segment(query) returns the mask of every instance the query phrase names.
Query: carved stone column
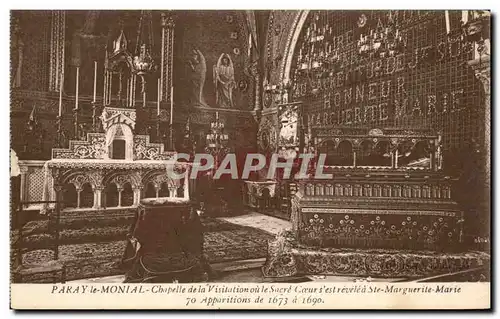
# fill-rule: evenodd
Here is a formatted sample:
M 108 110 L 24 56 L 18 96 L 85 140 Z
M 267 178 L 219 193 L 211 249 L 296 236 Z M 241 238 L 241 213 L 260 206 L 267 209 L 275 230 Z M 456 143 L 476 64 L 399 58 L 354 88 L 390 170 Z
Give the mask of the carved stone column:
M 117 188 L 118 194 L 118 205 L 116 206 L 121 207 L 122 205 L 122 195 L 123 187 L 119 187 Z
M 50 52 L 49 89 L 51 91 L 55 92 L 59 91 L 60 86 L 61 76 L 64 72 L 65 58 L 65 11 L 61 10 L 55 10 L 51 12 L 51 29 Z
M 77 188 L 77 204 L 76 208 L 80 208 L 81 202 L 81 193 L 82 189 L 81 188 Z
M 174 32 L 175 24 L 173 18 L 170 14 L 162 13 L 161 17 L 162 27 L 161 57 L 161 73 L 160 77 L 161 101 L 170 103 L 170 99 L 172 98 L 170 89 L 173 85 L 173 60 L 174 38 Z
M 55 216 L 56 220 L 55 223 L 56 227 L 59 227 L 60 213 L 61 215 L 63 196 L 63 186 L 60 182 L 59 184 L 58 178 L 54 178 L 54 186 L 53 186 L 55 193 L 55 198 L 56 202 L 55 207 Z M 56 245 L 55 248 L 55 257 L 56 261 L 59 257 L 59 245 Z M 58 230 L 54 233 L 59 234 Z M 60 238 L 56 238 L 56 243 L 59 239 Z

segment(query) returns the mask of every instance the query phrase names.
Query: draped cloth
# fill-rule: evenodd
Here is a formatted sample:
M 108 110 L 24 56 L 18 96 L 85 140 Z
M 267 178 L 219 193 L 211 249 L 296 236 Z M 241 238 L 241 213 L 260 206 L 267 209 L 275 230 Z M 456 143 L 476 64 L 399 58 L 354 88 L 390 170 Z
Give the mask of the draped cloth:
M 121 127 L 121 124 L 114 124 L 116 125 L 112 125 L 107 131 L 106 138 L 106 149 L 109 149 L 110 146 L 113 142 L 115 138 L 119 127 Z
M 136 220 L 131 229 L 128 246 L 127 246 L 122 259 L 121 266 L 126 272 L 125 282 L 171 282 L 175 280 L 182 282 L 200 281 L 203 274 L 210 270 L 203 254 L 203 227 L 198 215 L 192 208 L 189 202 L 178 203 L 170 201 L 159 203 L 151 203 L 147 204 L 143 201 L 138 210 Z

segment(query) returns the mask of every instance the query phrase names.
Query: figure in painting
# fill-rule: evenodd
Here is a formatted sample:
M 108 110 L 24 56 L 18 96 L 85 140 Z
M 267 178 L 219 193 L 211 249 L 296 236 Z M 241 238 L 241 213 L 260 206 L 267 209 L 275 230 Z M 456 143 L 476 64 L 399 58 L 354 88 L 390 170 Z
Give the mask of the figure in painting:
M 236 86 L 234 74 L 234 70 L 233 63 L 229 55 L 223 52 L 219 58 L 217 63 L 214 67 L 213 73 L 214 75 L 214 82 L 216 93 L 216 104 L 220 107 L 224 107 L 226 108 L 233 107 L 233 90 Z
M 206 104 L 203 98 L 203 89 L 205 81 L 206 75 L 206 61 L 203 55 L 200 50 L 194 49 L 190 57 L 187 62 L 188 65 L 187 70 L 187 79 L 189 87 L 188 92 L 187 98 L 188 102 L 192 105 L 197 104 Z
M 15 89 L 21 87 L 21 79 L 23 63 L 23 58 L 24 44 L 23 40 L 18 19 L 13 18 L 12 27 L 12 39 L 11 44 L 14 53 L 10 55 L 14 58 L 11 64 L 12 70 L 11 77 L 12 75 L 12 85 Z

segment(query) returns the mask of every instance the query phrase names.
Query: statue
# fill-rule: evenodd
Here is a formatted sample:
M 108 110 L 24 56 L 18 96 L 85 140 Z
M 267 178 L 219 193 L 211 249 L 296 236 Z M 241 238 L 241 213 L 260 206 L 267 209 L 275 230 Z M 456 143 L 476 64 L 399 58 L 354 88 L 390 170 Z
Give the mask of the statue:
M 206 104 L 203 98 L 203 89 L 205 81 L 206 73 L 206 61 L 202 53 L 198 49 L 194 49 L 189 60 L 187 61 L 188 65 L 187 70 L 187 77 L 189 89 L 188 90 L 187 100 L 191 105 L 196 104 Z
M 232 92 L 236 85 L 234 75 L 234 69 L 232 61 L 228 54 L 224 53 L 219 57 L 217 64 L 213 68 L 214 79 L 214 83 L 216 91 L 216 102 L 218 106 L 223 107 L 233 107 L 233 97 Z
M 82 35 L 87 37 L 94 36 L 95 34 L 96 25 L 100 15 L 100 12 L 97 10 L 90 10 L 88 11 L 87 11 L 84 24 L 80 32 L 81 32 Z

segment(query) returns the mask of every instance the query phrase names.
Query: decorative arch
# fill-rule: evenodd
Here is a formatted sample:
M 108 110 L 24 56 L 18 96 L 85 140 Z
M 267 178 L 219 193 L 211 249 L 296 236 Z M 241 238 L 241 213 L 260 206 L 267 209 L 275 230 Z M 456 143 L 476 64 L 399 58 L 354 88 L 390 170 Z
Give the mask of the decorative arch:
M 106 187 L 104 191 L 105 196 L 104 197 L 104 206 L 107 207 L 116 207 L 120 206 L 120 200 L 119 196 L 120 192 L 116 183 L 108 183 L 110 184 L 106 184 Z
M 84 183 L 81 188 L 81 190 L 79 196 L 80 197 L 79 202 L 79 208 L 92 208 L 94 205 L 94 195 L 93 188 L 90 183 Z
M 69 182 L 64 184 L 63 193 L 63 199 L 65 203 L 65 208 L 77 208 L 78 206 L 78 191 L 74 183 Z
M 340 138 L 336 138 L 330 137 L 332 138 L 326 138 L 321 140 L 318 144 L 318 148 L 324 147 L 326 145 L 332 143 L 336 146 L 334 147 L 337 148 L 340 144 L 345 143 L 349 143 L 350 147 L 354 149 L 356 145 L 355 144 L 353 140 L 349 138 L 342 139 Z
M 141 181 L 139 177 L 135 174 L 128 174 L 121 172 L 109 172 L 103 179 L 103 185 L 107 185 L 111 183 L 115 183 L 116 184 L 118 188 L 123 188 L 126 183 L 130 183 L 133 188 L 137 188 L 141 186 Z
M 150 183 L 145 184 L 144 193 L 144 198 L 155 198 L 156 196 L 156 189 L 153 183 L 152 182 L 148 182 Z

